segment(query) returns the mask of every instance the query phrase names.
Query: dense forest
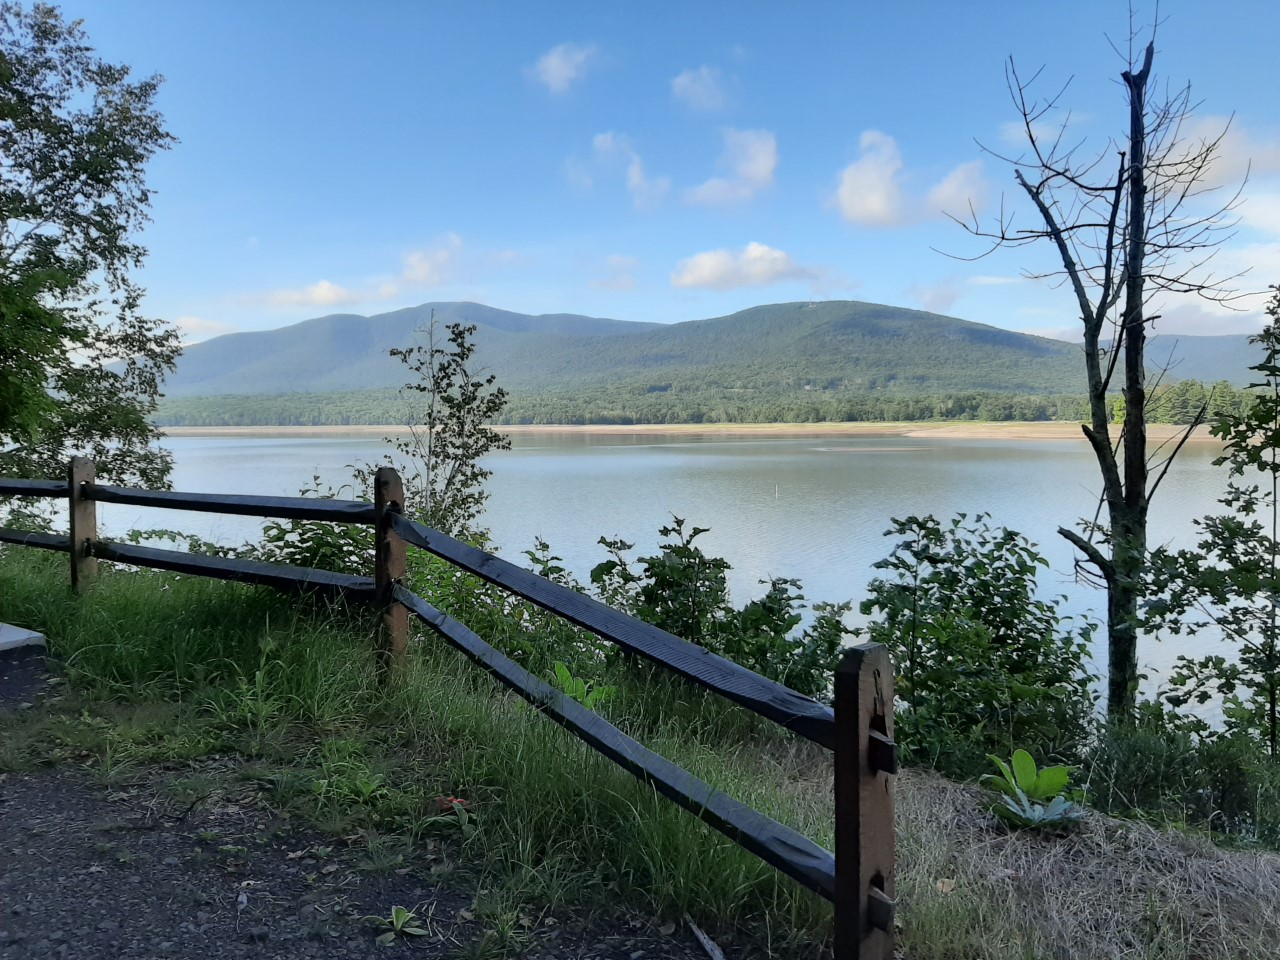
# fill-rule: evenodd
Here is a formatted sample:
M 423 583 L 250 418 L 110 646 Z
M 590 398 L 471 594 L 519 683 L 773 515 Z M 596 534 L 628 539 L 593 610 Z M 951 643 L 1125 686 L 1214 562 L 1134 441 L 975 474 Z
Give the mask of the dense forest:
M 954 420 L 991 421 L 1080 421 L 1088 415 L 1083 395 L 1057 394 L 1017 394 L 981 391 L 912 395 L 861 392 L 805 385 L 787 390 L 728 388 L 686 380 L 639 387 L 602 383 L 564 391 L 513 394 L 500 422 L 506 424 L 636 424 L 852 422 Z M 407 400 L 391 389 L 334 393 L 307 393 L 176 398 L 163 401 L 156 419 L 161 426 L 331 426 L 405 423 Z M 1249 392 L 1222 381 L 1212 385 L 1188 380 L 1155 386 L 1149 413 L 1152 423 L 1188 423 L 1204 408 L 1209 418 L 1246 408 Z
M 647 324 L 564 315 L 534 317 L 466 303 L 436 303 L 369 318 L 345 315 L 318 318 L 281 329 L 227 335 L 187 347 L 165 389 L 171 397 L 340 392 L 397 388 L 406 381 L 404 371 L 388 351 L 425 342 L 433 314 L 438 325 L 456 321 L 475 326 L 476 362 L 513 393 L 556 393 L 607 384 L 658 390 L 684 384 L 773 393 L 809 389 L 932 394 L 984 391 L 1068 393 L 1083 388 L 1078 346 L 914 310 L 853 301 L 761 305 L 724 317 L 667 324 Z

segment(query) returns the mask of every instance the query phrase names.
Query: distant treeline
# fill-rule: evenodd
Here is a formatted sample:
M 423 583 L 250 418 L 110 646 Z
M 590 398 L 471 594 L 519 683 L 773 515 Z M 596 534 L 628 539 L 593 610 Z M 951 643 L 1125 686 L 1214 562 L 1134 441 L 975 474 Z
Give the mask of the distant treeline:
M 568 392 L 513 395 L 500 422 L 506 424 L 580 425 L 597 424 L 776 423 L 963 420 L 978 421 L 1080 421 L 1088 419 L 1086 397 L 1073 395 L 1028 395 L 983 391 L 928 395 L 865 393 L 807 387 L 784 393 L 718 388 L 697 389 L 660 383 L 640 389 L 605 384 Z M 155 420 L 162 426 L 329 426 L 406 423 L 407 402 L 394 391 L 373 390 L 339 393 L 199 397 L 164 400 Z M 1153 387 L 1149 410 L 1151 423 L 1188 423 L 1203 406 L 1210 416 L 1241 409 L 1249 400 L 1249 392 L 1222 381 L 1212 386 L 1189 380 Z M 1122 400 L 1112 400 L 1113 417 L 1120 415 Z

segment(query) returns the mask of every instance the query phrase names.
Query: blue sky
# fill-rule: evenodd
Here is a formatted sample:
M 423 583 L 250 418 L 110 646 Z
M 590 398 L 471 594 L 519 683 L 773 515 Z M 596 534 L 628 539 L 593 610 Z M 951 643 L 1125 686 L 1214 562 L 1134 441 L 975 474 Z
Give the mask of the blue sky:
M 1068 334 L 1075 326 L 1067 293 L 1019 274 L 1051 264 L 1050 250 L 1016 249 L 969 264 L 935 251 L 974 256 L 984 246 L 941 215 L 942 207 L 962 214 L 971 198 L 988 220 L 1002 201 L 1026 214 L 1008 165 L 980 150 L 1015 151 L 1004 68 L 1010 54 L 1027 75 L 1043 65 L 1044 94 L 1074 77 L 1062 101 L 1072 107 L 1072 131 L 1098 149 L 1127 122 L 1113 40 L 1124 48 L 1129 26 L 1120 2 L 668 3 L 134 2 L 62 3 L 66 16 L 81 18 L 101 56 L 166 76 L 159 104 L 180 144 L 152 164 L 153 222 L 143 237 L 152 252 L 143 275 L 148 311 L 179 323 L 193 341 L 224 332 L 278 327 L 330 312 L 376 313 L 433 300 L 473 300 L 526 313 L 566 312 L 666 323 L 717 316 L 760 303 L 840 297 L 919 307 L 1012 329 Z M 1231 184 L 1253 163 L 1237 231 L 1218 257 L 1219 274 L 1253 268 L 1236 286 L 1257 292 L 1280 280 L 1280 69 L 1275 46 L 1280 4 L 1239 0 L 1227 6 L 1185 1 L 1164 3 L 1155 64 L 1160 84 L 1191 85 L 1199 106 L 1191 134 L 1217 129 L 1235 115 L 1216 178 Z M 1162 331 L 1225 333 L 1258 329 L 1262 296 L 1241 300 L 1242 313 L 1185 301 L 1166 304 Z

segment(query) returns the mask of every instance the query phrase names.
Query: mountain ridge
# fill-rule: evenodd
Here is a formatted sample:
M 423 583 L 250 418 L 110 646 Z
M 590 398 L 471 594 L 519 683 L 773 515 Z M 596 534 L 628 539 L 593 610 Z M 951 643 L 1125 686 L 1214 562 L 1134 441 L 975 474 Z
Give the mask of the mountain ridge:
M 1018 394 L 1084 393 L 1084 377 L 1079 345 L 927 312 L 859 301 L 801 301 L 756 306 L 728 315 L 668 324 L 621 320 L 565 313 L 528 315 L 470 302 L 429 303 L 370 316 L 334 313 L 273 330 L 228 334 L 188 347 L 165 386 L 167 397 L 303 394 L 395 389 L 403 385 L 407 371 L 387 351 L 412 344 L 435 312 L 437 323 L 475 323 L 476 360 L 515 394 L 566 393 L 579 387 L 662 392 L 712 387 L 731 392 L 845 391 L 855 393 L 935 394 L 976 390 Z M 1163 367 L 1174 349 L 1181 359 L 1170 370 L 1172 378 L 1248 383 L 1247 337 L 1160 337 L 1151 342 L 1152 367 Z

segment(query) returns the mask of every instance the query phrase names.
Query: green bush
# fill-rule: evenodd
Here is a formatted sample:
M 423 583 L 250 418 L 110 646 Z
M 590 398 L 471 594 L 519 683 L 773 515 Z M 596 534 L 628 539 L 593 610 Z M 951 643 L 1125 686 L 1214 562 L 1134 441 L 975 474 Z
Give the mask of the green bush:
M 722 558 L 708 557 L 694 541 L 709 530 L 695 526 L 687 529 L 683 519 L 674 517 L 671 525 L 660 528 L 660 553 L 638 559 L 642 572 L 633 571 L 625 554 L 633 546 L 621 540 L 599 539 L 612 556 L 592 569 L 591 580 L 601 599 L 665 630 L 811 697 L 829 697 L 833 673 L 846 637 L 852 633 L 843 620 L 852 604 L 817 603 L 813 606 L 814 619 L 803 631 L 795 631 L 804 618 L 805 599 L 800 581 L 782 577 L 760 582 L 769 585 L 765 595 L 736 610 L 730 600 L 726 577 L 730 564 Z
M 1233 842 L 1280 846 L 1280 767 L 1268 760 L 1265 750 L 1255 739 L 1243 734 L 1202 737 L 1194 732 L 1195 725 L 1158 704 L 1142 703 L 1136 724 L 1112 724 L 1099 730 L 1083 764 L 1087 779 L 1085 787 L 1090 805 L 1113 815 L 1133 816 L 1196 827 Z
M 1048 564 L 1031 543 L 1016 532 L 989 525 L 987 514 L 979 514 L 970 522 L 964 513 L 944 525 L 931 516 L 894 520 L 888 535 L 902 538 L 876 567 L 889 575 L 873 580 L 860 611 L 874 618 L 861 633 L 870 640 L 887 645 L 894 660 L 898 701 L 897 738 L 910 761 L 929 765 L 949 775 L 969 779 L 985 768 L 987 756 L 1025 749 L 1042 758 L 1072 762 L 1086 742 L 1094 713 L 1093 676 L 1087 668 L 1088 643 L 1094 628 L 1088 621 L 1075 625 L 1058 613 L 1056 604 L 1036 599 L 1036 570 Z

